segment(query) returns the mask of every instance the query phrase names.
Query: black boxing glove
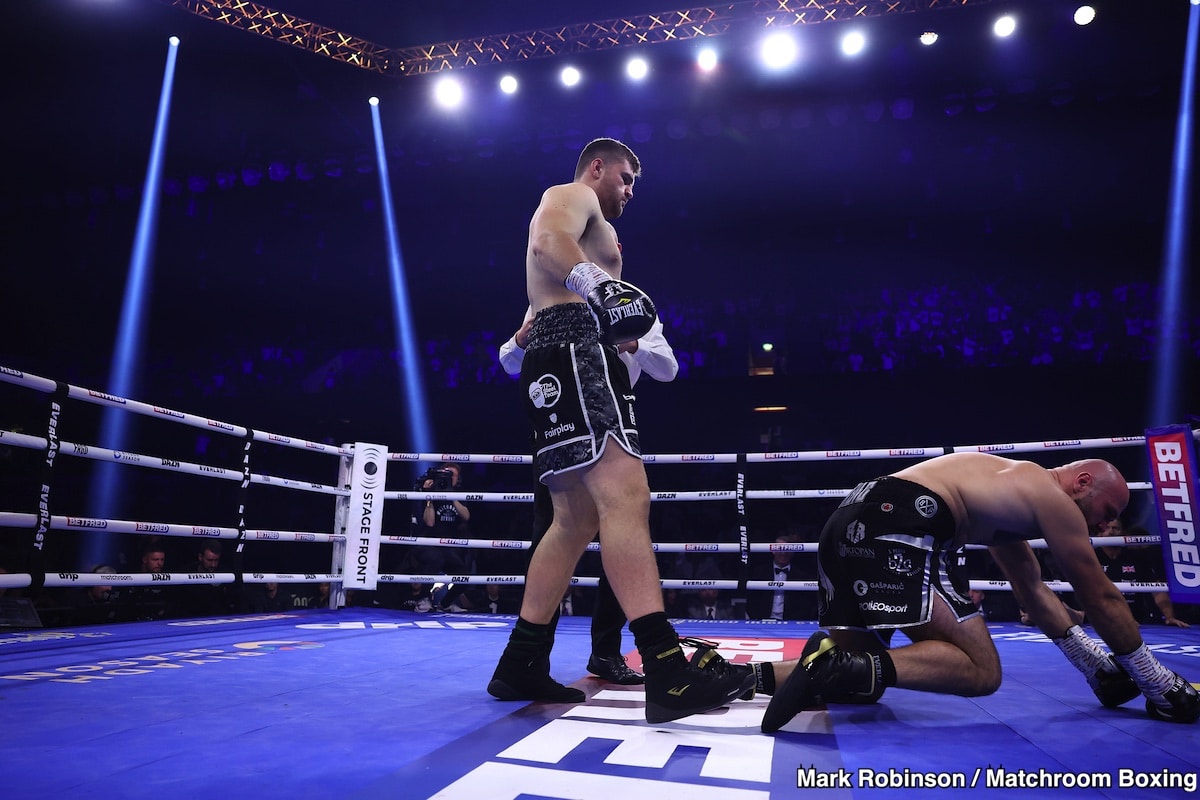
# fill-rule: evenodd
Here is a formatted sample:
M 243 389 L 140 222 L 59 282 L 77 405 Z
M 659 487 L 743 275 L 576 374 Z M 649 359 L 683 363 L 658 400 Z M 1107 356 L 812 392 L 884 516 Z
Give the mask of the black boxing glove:
M 1191 683 L 1159 662 L 1143 643 L 1130 654 L 1116 656 L 1117 661 L 1131 677 L 1146 698 L 1146 711 L 1154 719 L 1189 724 L 1200 720 L 1200 695 Z
M 1077 624 L 1068 628 L 1063 637 L 1051 639 L 1064 654 L 1084 675 L 1090 687 L 1104 706 L 1111 708 L 1121 705 L 1138 696 L 1140 690 L 1114 657 L 1106 653 Z
M 636 340 L 648 333 L 657 318 L 656 308 L 648 296 L 630 283 L 613 278 L 592 262 L 581 262 L 573 268 L 564 281 L 566 287 L 585 299 L 598 320 L 602 340 L 608 344 L 617 345 Z

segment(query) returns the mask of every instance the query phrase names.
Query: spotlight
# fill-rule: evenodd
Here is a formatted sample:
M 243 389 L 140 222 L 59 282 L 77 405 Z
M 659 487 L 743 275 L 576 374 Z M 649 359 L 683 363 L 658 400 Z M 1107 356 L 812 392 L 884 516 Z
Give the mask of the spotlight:
M 712 48 L 704 48 L 697 54 L 697 64 L 700 69 L 705 72 L 711 72 L 717 67 L 718 61 L 718 53 Z
M 1073 19 L 1076 24 L 1082 26 L 1089 24 L 1095 19 L 1096 13 L 1094 8 L 1088 5 L 1082 5 L 1074 13 Z
M 464 101 L 465 94 L 462 84 L 454 77 L 444 77 L 436 82 L 434 89 L 434 97 L 439 106 L 448 109 L 458 108 Z
M 509 95 L 514 94 L 518 88 L 518 82 L 514 76 L 506 75 L 501 78 L 499 83 L 499 87 L 502 92 Z
M 764 65 L 771 70 L 782 70 L 794 64 L 798 58 L 799 50 L 794 38 L 789 33 L 779 32 L 771 35 L 764 39 L 760 51 L 760 55 Z
M 578 69 L 568 66 L 561 71 L 560 78 L 564 86 L 573 87 L 577 85 L 581 80 L 582 76 Z
M 1002 38 L 1006 38 L 1014 33 L 1016 28 L 1016 20 L 1011 16 L 1007 15 L 998 19 L 993 26 L 993 31 L 995 35 Z
M 379 101 L 378 97 L 373 96 L 368 99 L 369 105 L 374 106 L 379 106 Z
M 169 37 L 168 42 L 170 46 L 174 47 L 178 47 L 180 43 L 180 38 L 174 35 Z
M 628 62 L 626 66 L 626 73 L 629 78 L 636 81 L 640 81 L 647 76 L 649 69 L 648 63 L 642 57 L 635 57 Z
M 852 32 L 843 37 L 841 44 L 842 53 L 848 56 L 855 56 L 861 53 L 865 47 L 866 42 L 864 36 L 858 32 Z
M 926 31 L 921 34 L 918 41 L 923 45 L 928 46 L 932 45 L 938 41 L 938 34 L 933 31 Z

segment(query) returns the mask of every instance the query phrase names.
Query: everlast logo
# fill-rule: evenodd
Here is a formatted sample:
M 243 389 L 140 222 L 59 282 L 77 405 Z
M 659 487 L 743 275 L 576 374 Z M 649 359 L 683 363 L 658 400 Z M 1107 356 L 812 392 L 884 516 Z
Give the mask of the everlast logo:
M 43 549 L 46 531 L 49 529 L 50 522 L 49 505 L 49 497 L 50 487 L 44 483 L 40 488 L 38 511 L 38 529 L 35 535 L 34 546 L 39 551 Z
M 716 491 L 702 491 L 697 495 L 701 498 L 725 496 L 728 492 Z
M 215 467 L 207 465 L 199 465 L 199 471 L 204 472 L 220 474 L 224 474 L 225 470 L 223 468 Z
M 52 401 L 51 406 L 51 412 L 48 425 L 47 434 L 48 445 L 45 460 L 46 466 L 52 468 L 59 448 L 59 444 L 57 434 L 57 426 L 61 410 L 61 406 L 56 402 Z
M 624 302 L 615 307 L 606 309 L 608 316 L 610 325 L 615 325 L 625 318 L 643 316 L 649 316 L 644 307 L 644 298 L 639 298 L 630 302 Z
M 715 580 L 685 580 L 681 583 L 686 586 L 711 586 L 715 585 Z

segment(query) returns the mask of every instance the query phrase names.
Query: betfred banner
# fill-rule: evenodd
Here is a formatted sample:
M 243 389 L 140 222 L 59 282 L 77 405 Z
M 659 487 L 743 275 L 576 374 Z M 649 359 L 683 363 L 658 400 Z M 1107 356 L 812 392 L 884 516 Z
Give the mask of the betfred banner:
M 354 447 L 344 561 L 343 584 L 345 589 L 373 590 L 377 589 L 379 553 L 387 462 L 387 449 L 381 445 L 357 442 Z
M 1166 577 L 1172 602 L 1200 603 L 1200 548 L 1196 539 L 1198 474 L 1193 433 L 1188 426 L 1179 425 L 1148 429 L 1146 433 Z

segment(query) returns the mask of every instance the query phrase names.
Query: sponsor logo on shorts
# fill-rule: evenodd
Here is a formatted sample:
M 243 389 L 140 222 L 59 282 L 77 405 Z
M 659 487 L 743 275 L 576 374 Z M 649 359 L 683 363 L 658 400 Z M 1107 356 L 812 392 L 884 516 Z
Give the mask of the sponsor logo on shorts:
M 856 521 L 848 525 L 846 531 L 846 540 L 852 544 L 859 544 L 865 537 L 865 527 L 863 523 Z
M 913 561 L 903 550 L 893 549 L 888 552 L 886 564 L 888 570 L 897 574 L 908 576 L 913 576 L 919 571 Z
M 857 547 L 844 544 L 840 544 L 838 551 L 840 557 L 847 558 L 866 558 L 873 559 L 876 555 L 874 548 L 866 547 Z
M 879 581 L 872 581 L 869 585 L 870 590 L 879 592 L 892 593 L 898 593 L 904 591 L 905 585 L 898 583 L 891 583 Z
M 898 605 L 894 605 L 878 601 L 867 601 L 858 604 L 861 611 L 869 611 L 893 613 L 905 613 L 908 609 L 908 604 Z
M 880 509 L 885 513 L 891 513 L 894 509 L 893 504 L 889 502 L 881 503 Z
M 938 503 L 934 498 L 927 495 L 920 495 L 915 502 L 915 508 L 920 515 L 928 519 L 934 517 L 937 513 L 939 509 Z
M 867 583 L 861 579 L 854 582 L 853 587 L 855 594 L 861 597 L 866 595 L 869 591 Z
M 535 408 L 551 408 L 557 403 L 561 396 L 561 383 L 555 375 L 545 374 L 529 385 L 528 390 L 529 397 Z
M 574 423 L 568 422 L 556 425 L 544 431 L 544 439 L 549 440 L 558 437 L 566 433 L 573 433 L 576 429 Z

